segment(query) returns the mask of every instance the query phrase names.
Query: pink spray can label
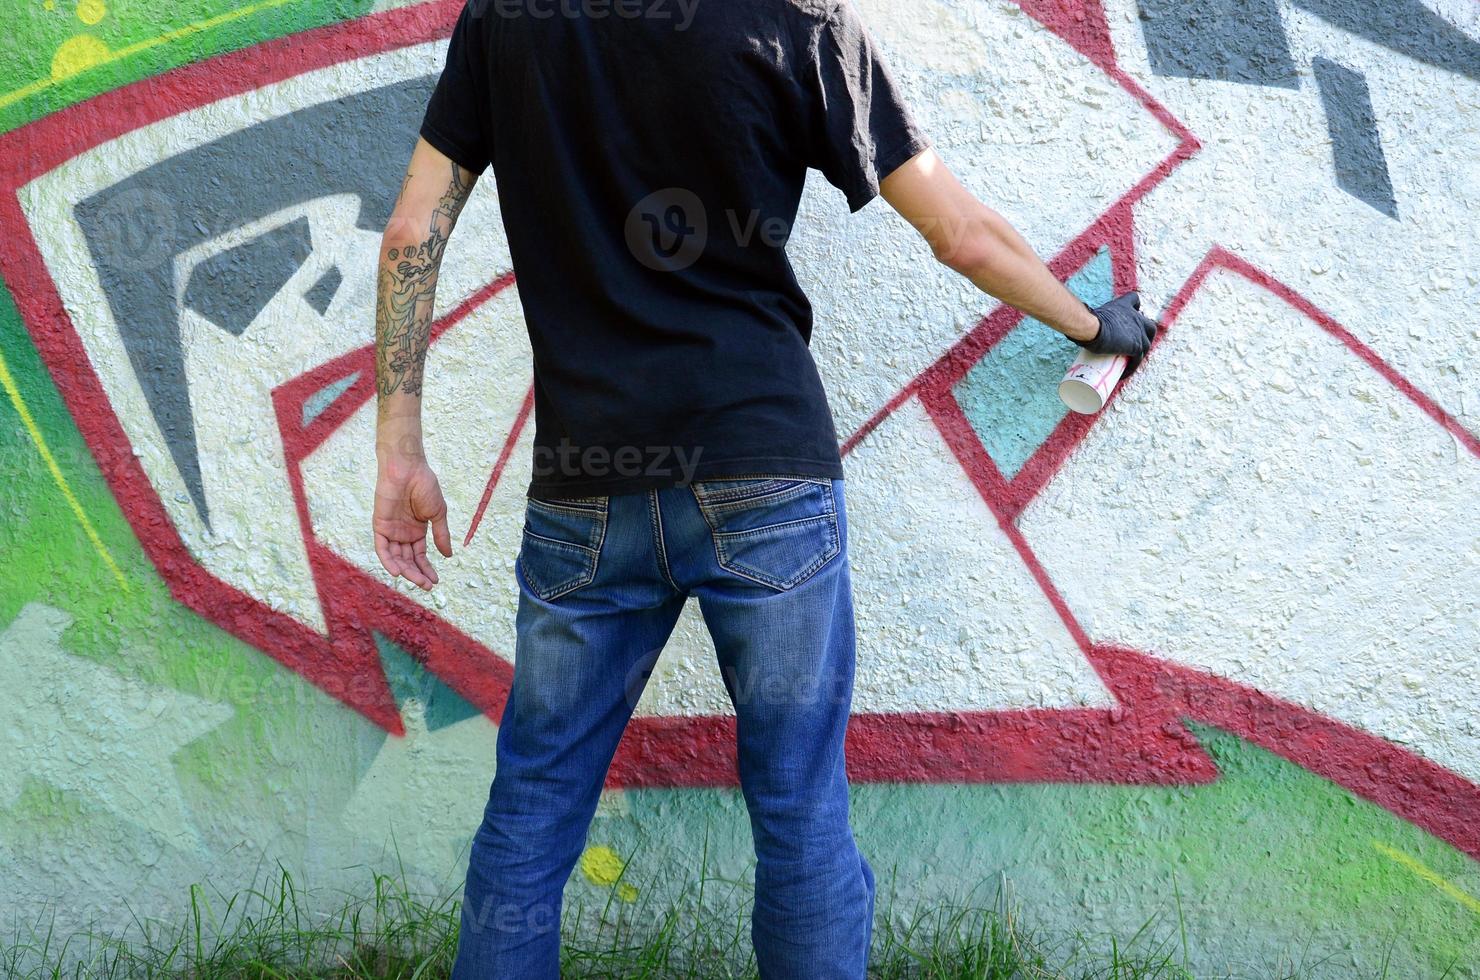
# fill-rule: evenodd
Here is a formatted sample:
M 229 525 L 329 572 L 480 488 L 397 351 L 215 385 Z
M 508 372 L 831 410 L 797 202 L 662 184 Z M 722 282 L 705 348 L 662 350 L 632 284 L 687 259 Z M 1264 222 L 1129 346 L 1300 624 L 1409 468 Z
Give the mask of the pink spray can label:
M 1094 354 L 1082 349 L 1058 385 L 1058 392 L 1061 399 L 1074 413 L 1091 414 L 1102 408 L 1122 376 L 1129 360 L 1125 355 Z

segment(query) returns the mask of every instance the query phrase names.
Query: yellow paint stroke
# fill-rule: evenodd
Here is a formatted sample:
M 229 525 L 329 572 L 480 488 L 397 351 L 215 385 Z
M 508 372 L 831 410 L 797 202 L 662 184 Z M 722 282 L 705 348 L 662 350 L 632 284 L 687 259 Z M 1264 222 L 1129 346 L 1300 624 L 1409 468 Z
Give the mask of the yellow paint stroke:
M 51 68 L 51 76 L 54 81 L 60 81 L 89 69 L 108 60 L 111 54 L 106 44 L 92 35 L 80 34 L 69 39 L 58 47 L 54 55 Z
M 143 51 L 172 42 L 263 10 L 283 6 L 295 0 L 259 0 L 259 2 L 217 15 L 120 48 L 86 66 L 87 70 L 119 61 Z M 0 109 L 52 87 L 62 80 L 48 76 L 0 96 Z
M 1458 887 L 1418 859 L 1373 839 L 1372 844 L 1378 851 L 1406 867 L 1419 877 L 1428 882 L 1476 914 L 1480 916 L 1480 900 Z
M 49 471 L 83 528 L 91 543 L 107 565 L 125 592 L 131 591 L 128 581 L 94 527 L 71 488 L 49 448 L 43 435 L 30 412 L 10 371 L 2 350 L 0 353 L 0 384 L 5 390 Z
M 602 845 L 594 845 L 587 848 L 580 857 L 580 867 L 586 878 L 594 884 L 609 885 L 616 883 L 621 876 L 624 864 L 620 856 L 612 848 Z
M 621 882 L 617 888 L 617 894 L 620 900 L 624 902 L 631 903 L 637 900 L 639 893 L 638 889 L 634 886 L 626 882 Z
M 106 4 L 101 0 L 80 0 L 76 10 L 76 16 L 84 23 L 88 25 L 97 25 L 106 15 L 107 11 Z

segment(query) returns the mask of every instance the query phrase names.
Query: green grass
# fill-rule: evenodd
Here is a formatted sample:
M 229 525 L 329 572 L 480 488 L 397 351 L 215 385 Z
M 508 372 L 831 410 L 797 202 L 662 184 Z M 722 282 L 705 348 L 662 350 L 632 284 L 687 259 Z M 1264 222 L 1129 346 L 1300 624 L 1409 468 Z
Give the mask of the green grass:
M 366 896 L 308 895 L 283 871 L 274 879 L 230 897 L 193 886 L 181 922 L 168 926 L 137 919 L 123 932 L 59 936 L 49 927 L 50 913 L 13 925 L 12 941 L 0 948 L 0 975 L 19 978 L 189 978 L 193 980 L 266 980 L 280 978 L 435 980 L 447 977 L 454 957 L 459 906 L 454 895 L 417 895 L 399 877 L 371 873 Z M 941 980 L 1195 980 L 1210 975 L 1191 972 L 1185 964 L 1186 937 L 1176 895 L 1167 920 L 1151 919 L 1132 937 L 1081 937 L 1051 942 L 1036 938 L 1004 896 L 1003 883 L 997 881 L 997 897 L 987 904 L 947 904 L 901 916 L 897 909 L 878 910 L 871 977 Z M 656 909 L 620 900 L 614 888 L 604 904 L 566 908 L 563 973 L 568 977 L 693 978 L 756 976 L 748 939 L 749 885 L 745 882 L 704 876 L 672 907 Z M 1295 979 L 1321 964 L 1268 967 L 1248 976 Z

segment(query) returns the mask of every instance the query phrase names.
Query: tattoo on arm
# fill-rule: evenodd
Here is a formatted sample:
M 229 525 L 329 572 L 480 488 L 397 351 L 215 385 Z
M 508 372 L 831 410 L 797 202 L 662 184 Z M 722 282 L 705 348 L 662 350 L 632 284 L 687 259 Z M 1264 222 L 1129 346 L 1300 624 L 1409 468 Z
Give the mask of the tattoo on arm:
M 452 162 L 449 182 L 433 211 L 425 240 L 417 244 L 389 247 L 380 258 L 377 289 L 376 346 L 377 387 L 382 404 L 387 396 L 400 392 L 419 397 L 422 390 L 424 362 L 429 344 L 436 288 L 441 259 L 449 237 L 477 176 Z

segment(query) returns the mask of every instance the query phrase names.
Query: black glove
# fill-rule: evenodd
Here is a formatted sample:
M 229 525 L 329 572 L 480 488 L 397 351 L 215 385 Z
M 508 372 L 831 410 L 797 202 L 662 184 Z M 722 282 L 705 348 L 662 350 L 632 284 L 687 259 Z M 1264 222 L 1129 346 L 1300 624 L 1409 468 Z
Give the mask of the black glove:
M 1074 342 L 1091 353 L 1127 355 L 1128 362 L 1122 377 L 1127 378 L 1132 375 L 1149 349 L 1158 329 L 1157 324 L 1141 313 L 1138 293 L 1130 292 L 1091 310 L 1099 321 L 1099 331 L 1090 341 Z

